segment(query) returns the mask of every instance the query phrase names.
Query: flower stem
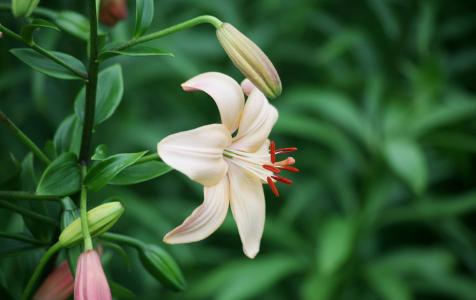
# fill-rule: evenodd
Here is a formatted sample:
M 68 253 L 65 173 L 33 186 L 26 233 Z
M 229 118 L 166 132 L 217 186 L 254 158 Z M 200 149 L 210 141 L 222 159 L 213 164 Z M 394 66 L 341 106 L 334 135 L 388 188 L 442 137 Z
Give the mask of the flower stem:
M 83 72 L 76 69 L 65 62 L 47 50 L 38 45 L 34 44 L 27 43 L 21 36 L 9 29 L 0 23 L 0 31 L 6 35 L 18 41 L 23 43 L 27 46 L 44 56 L 67 69 L 80 77 L 85 80 L 89 79 L 88 78 L 87 74 L 83 73 Z
M 58 200 L 64 196 L 48 195 L 38 195 L 27 192 L 21 191 L 0 191 L 0 198 L 6 199 L 9 200 L 29 200 L 50 201 L 54 201 Z
M 86 186 L 83 185 L 81 192 L 80 201 L 80 212 L 81 226 L 84 243 L 84 251 L 87 251 L 93 249 L 92 239 L 90 234 L 88 221 L 87 216 L 87 191 Z
M 193 27 L 200 24 L 208 23 L 212 25 L 217 29 L 222 23 L 219 19 L 213 16 L 208 15 L 204 15 L 186 21 L 167 28 L 135 39 L 130 40 L 112 49 L 107 50 L 110 51 L 118 51 L 126 49 L 142 43 L 157 39 L 170 34 Z
M 24 208 L 20 206 L 16 205 L 4 200 L 0 200 L 0 207 L 16 212 L 21 215 L 50 225 L 55 227 L 59 227 L 56 221 L 50 218 L 33 211 Z
M 89 79 L 86 85 L 86 98 L 84 110 L 84 120 L 80 151 L 79 160 L 86 165 L 90 158 L 90 152 L 93 127 L 94 127 L 96 99 L 98 75 L 99 66 L 98 57 L 98 22 L 96 8 L 96 0 L 89 0 L 89 11 L 90 31 L 89 50 L 90 56 L 89 60 L 88 75 Z
M 2 122 L 11 130 L 13 134 L 17 136 L 18 139 L 32 151 L 34 155 L 38 157 L 41 161 L 47 165 L 52 162 L 50 160 L 30 138 L 14 124 L 8 116 L 4 114 L 4 112 L 0 110 L 0 122 Z
M 113 233 L 108 232 L 101 235 L 101 239 L 105 239 L 106 240 L 120 243 L 125 244 L 132 247 L 137 249 L 141 249 L 144 245 L 144 243 L 143 242 L 139 240 L 125 235 Z
M 33 274 L 30 279 L 21 297 L 21 300 L 27 300 L 31 298 L 31 294 L 32 294 L 37 284 L 38 279 L 39 279 L 43 272 L 43 270 L 46 265 L 54 254 L 62 248 L 60 243 L 58 242 L 57 242 L 46 251 L 43 255 L 35 269 Z

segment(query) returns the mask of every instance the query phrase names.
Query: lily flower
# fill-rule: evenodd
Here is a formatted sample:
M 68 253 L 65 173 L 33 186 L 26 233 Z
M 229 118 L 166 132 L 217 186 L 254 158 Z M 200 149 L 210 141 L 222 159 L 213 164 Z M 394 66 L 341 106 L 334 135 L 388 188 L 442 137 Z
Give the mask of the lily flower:
M 98 252 L 94 250 L 89 250 L 82 253 L 78 260 L 74 288 L 74 300 L 112 300 L 112 296 L 105 274 L 103 270 Z
M 275 149 L 274 142 L 269 142 L 268 137 L 278 117 L 278 112 L 268 101 L 262 92 L 245 79 L 243 88 L 233 79 L 227 75 L 215 72 L 209 72 L 197 76 L 182 84 L 184 91 L 202 91 L 208 94 L 217 104 L 221 118 L 221 124 L 212 124 L 170 135 L 158 143 L 158 152 L 163 161 L 195 181 L 204 186 L 204 201 L 182 224 L 165 235 L 164 242 L 172 244 L 195 242 L 204 239 L 213 233 L 223 222 L 230 206 L 239 231 L 245 255 L 252 259 L 258 254 L 265 221 L 265 202 L 262 184 L 269 184 L 274 194 L 279 195 L 276 185 L 277 181 L 290 184 L 292 180 L 276 175 L 285 169 L 296 173 L 298 169 L 290 166 L 296 161 L 290 157 L 280 162 L 276 162 L 276 154 L 294 152 L 296 148 Z M 243 89 L 248 96 L 246 103 Z
M 68 263 L 64 261 L 50 273 L 35 294 L 32 300 L 65 300 L 69 298 L 73 293 L 74 283 L 74 279 L 71 273 Z

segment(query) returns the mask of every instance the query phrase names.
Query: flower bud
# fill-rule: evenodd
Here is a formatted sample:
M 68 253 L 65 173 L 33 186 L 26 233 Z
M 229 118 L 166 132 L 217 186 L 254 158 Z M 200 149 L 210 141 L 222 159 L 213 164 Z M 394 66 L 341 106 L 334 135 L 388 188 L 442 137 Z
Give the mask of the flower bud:
M 127 18 L 128 12 L 126 0 L 101 0 L 99 14 L 99 20 L 104 24 L 111 27 L 123 19 Z
M 111 291 L 98 254 L 95 250 L 88 250 L 90 251 L 83 252 L 79 258 L 76 273 L 74 287 L 74 300 L 111 300 L 112 298 Z
M 275 68 L 269 59 L 259 47 L 229 23 L 222 23 L 217 29 L 217 36 L 220 43 L 229 57 L 242 74 L 246 77 L 260 90 L 267 96 L 271 98 L 275 98 L 281 94 L 282 88 L 281 82 L 278 74 Z
M 124 211 L 124 208 L 120 202 L 110 202 L 94 208 L 87 212 L 88 223 L 91 236 L 98 236 L 110 229 L 118 220 Z M 82 237 L 81 220 L 78 218 L 64 229 L 59 238 L 60 243 L 64 247 L 69 247 L 80 241 Z
M 39 0 L 12 0 L 12 11 L 14 16 L 18 18 L 19 17 L 26 17 L 30 16 L 39 3 Z
M 140 249 L 140 259 L 142 263 L 149 273 L 166 286 L 175 290 L 184 290 L 186 285 L 185 280 L 177 264 L 171 256 L 165 251 L 161 248 L 157 246 L 153 245 L 146 245 Z
M 69 298 L 73 293 L 74 284 L 74 280 L 72 274 L 66 261 L 64 261 L 49 274 L 38 289 L 33 297 L 33 300 L 65 300 Z

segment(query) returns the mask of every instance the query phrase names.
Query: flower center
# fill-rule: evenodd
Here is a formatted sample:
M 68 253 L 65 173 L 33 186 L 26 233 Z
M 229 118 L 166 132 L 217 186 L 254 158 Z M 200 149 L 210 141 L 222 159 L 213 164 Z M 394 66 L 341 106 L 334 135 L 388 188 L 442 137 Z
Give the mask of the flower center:
M 279 198 L 279 192 L 275 182 L 279 182 L 287 184 L 292 184 L 291 180 L 280 175 L 281 171 L 299 172 L 298 168 L 291 166 L 295 164 L 295 160 L 292 156 L 280 161 L 276 161 L 277 155 L 290 153 L 298 150 L 296 147 L 292 147 L 276 149 L 275 142 L 271 141 L 268 149 L 264 149 L 253 153 L 249 153 L 244 151 L 228 148 L 224 150 L 225 160 L 238 166 L 245 170 L 250 174 L 259 178 L 264 183 L 268 183 L 273 193 Z

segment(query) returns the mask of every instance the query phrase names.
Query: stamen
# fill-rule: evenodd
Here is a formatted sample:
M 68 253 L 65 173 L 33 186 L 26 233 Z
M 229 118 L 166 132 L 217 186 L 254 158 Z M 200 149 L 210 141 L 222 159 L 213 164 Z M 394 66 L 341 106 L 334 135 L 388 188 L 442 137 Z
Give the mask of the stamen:
M 279 166 L 279 168 L 280 168 L 287 171 L 293 172 L 296 173 L 301 171 L 298 168 L 290 166 Z
M 280 169 L 277 168 L 273 166 L 269 165 L 263 165 L 262 167 L 265 169 L 277 174 L 278 173 L 280 173 Z
M 274 166 L 280 167 L 283 166 L 293 165 L 295 163 L 295 159 L 293 157 L 289 157 L 284 160 L 274 163 Z
M 274 179 L 280 182 L 287 184 L 291 184 L 293 183 L 291 179 L 290 181 L 290 179 L 279 176 L 270 176 Z
M 270 187 L 272 191 L 276 197 L 279 197 L 279 192 L 274 182 L 271 177 L 267 177 L 267 180 L 268 184 Z
M 288 147 L 286 148 L 280 148 L 275 151 L 277 155 L 278 154 L 281 154 L 294 152 L 298 150 L 297 147 Z
M 276 142 L 272 141 L 270 143 L 270 158 L 272 163 L 275 163 L 276 161 L 276 154 L 275 150 L 276 148 L 275 143 Z

